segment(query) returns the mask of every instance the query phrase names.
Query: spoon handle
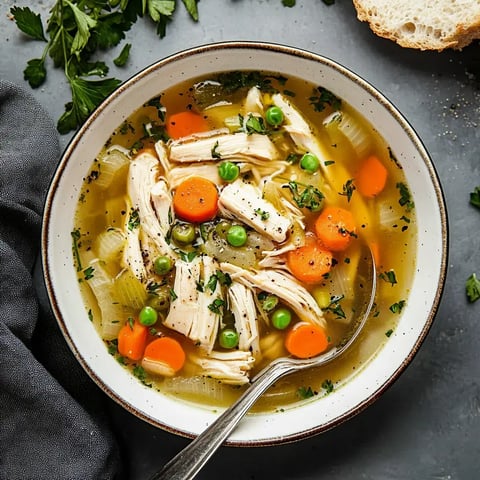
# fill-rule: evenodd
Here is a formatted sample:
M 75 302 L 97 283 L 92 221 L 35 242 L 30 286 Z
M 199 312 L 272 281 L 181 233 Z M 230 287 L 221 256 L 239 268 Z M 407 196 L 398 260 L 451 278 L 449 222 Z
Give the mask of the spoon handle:
M 212 424 L 186 447 L 181 451 L 160 470 L 149 479 L 152 480 L 184 480 L 193 479 L 210 458 L 227 438 L 258 398 L 278 379 L 288 374 L 294 368 L 286 362 L 278 362 L 271 365 L 259 373 L 252 382 L 251 386 L 236 402 L 232 407 L 228 409 Z

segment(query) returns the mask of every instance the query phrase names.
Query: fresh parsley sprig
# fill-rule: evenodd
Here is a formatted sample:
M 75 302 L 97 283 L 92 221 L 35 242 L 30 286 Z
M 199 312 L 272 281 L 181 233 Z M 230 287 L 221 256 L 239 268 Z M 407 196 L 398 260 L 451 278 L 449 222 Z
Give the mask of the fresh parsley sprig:
M 161 39 L 165 36 L 167 23 L 171 20 L 178 0 L 56 0 L 47 19 L 45 29 L 40 15 L 35 13 L 28 7 L 13 6 L 10 11 L 19 29 L 33 40 L 47 43 L 41 57 L 29 60 L 24 71 L 24 77 L 32 88 L 39 88 L 47 79 L 47 58 L 50 57 L 55 68 L 62 68 L 71 90 L 72 100 L 66 104 L 64 113 L 57 122 L 57 128 L 60 133 L 65 134 L 79 127 L 99 104 L 122 82 L 118 79 L 107 77 L 109 68 L 105 62 L 91 60 L 97 53 L 117 46 L 125 38 L 125 34 L 140 17 L 149 18 L 157 27 L 157 33 Z M 197 0 L 181 0 L 194 22 L 198 20 Z M 127 62 L 131 46 L 125 43 L 119 56 L 113 61 L 116 66 L 123 66 Z M 100 79 L 93 80 L 92 76 Z

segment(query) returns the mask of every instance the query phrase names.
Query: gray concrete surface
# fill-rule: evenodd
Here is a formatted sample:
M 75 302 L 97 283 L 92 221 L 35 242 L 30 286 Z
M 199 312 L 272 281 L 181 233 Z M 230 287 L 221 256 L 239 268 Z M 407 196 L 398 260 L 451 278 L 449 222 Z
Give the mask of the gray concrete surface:
M 246 449 L 222 448 L 198 477 L 204 479 L 257 480 L 266 478 L 283 479 L 352 479 L 467 480 L 480 478 L 480 367 L 479 360 L 480 330 L 480 302 L 468 305 L 464 288 L 465 280 L 474 270 L 480 275 L 480 212 L 468 204 L 469 193 L 480 183 L 480 46 L 479 41 L 460 52 L 446 51 L 442 53 L 408 50 L 373 35 L 366 24 L 358 22 L 351 1 L 340 0 L 328 7 L 320 0 L 298 0 L 294 8 L 285 8 L 279 0 L 203 0 L 199 3 L 200 23 L 191 22 L 180 3 L 173 22 L 168 27 L 166 38 L 158 41 L 151 26 L 141 20 L 127 36 L 133 45 L 130 62 L 125 70 L 112 69 L 111 74 L 124 79 L 157 60 L 185 48 L 222 40 L 263 40 L 295 46 L 325 55 L 352 69 L 379 89 L 396 105 L 420 135 L 432 157 L 443 186 L 448 208 L 451 247 L 445 291 L 434 325 L 414 361 L 400 378 L 379 400 L 358 416 L 329 432 L 297 443 L 275 447 Z M 112 403 L 112 412 L 129 466 L 131 480 L 143 479 L 188 443 L 186 439 L 176 437 L 146 424 Z M 0 77 L 24 85 L 22 72 L 27 60 L 40 54 L 43 45 L 26 41 L 7 17 L 12 4 L 23 6 L 33 2 L 0 0 Z M 57 120 L 69 98 L 61 72 L 50 72 L 47 83 L 32 93 Z M 41 0 L 34 7 L 44 18 L 53 1 Z M 63 146 L 69 141 L 69 135 L 62 137 Z

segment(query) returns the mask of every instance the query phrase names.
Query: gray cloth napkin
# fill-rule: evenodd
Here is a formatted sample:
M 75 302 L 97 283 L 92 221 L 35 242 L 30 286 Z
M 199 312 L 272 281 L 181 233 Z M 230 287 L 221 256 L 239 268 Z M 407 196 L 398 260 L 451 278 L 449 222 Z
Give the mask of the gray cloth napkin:
M 83 479 L 112 479 L 121 477 L 118 449 L 106 415 L 107 398 L 79 366 L 64 340 L 48 306 L 38 260 L 43 203 L 47 188 L 60 154 L 57 133 L 47 114 L 29 93 L 14 85 L 0 80 L 0 480 Z

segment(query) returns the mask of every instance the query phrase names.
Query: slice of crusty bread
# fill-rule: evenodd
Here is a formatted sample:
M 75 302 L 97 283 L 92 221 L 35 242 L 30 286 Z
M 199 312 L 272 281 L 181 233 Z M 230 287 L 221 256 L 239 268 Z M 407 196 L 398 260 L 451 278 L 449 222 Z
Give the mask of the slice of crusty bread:
M 480 0 L 353 0 L 359 20 L 368 22 L 373 32 L 380 36 L 393 40 L 403 47 L 414 48 L 424 50 L 436 50 L 441 51 L 448 48 L 461 49 L 476 39 L 480 39 Z

